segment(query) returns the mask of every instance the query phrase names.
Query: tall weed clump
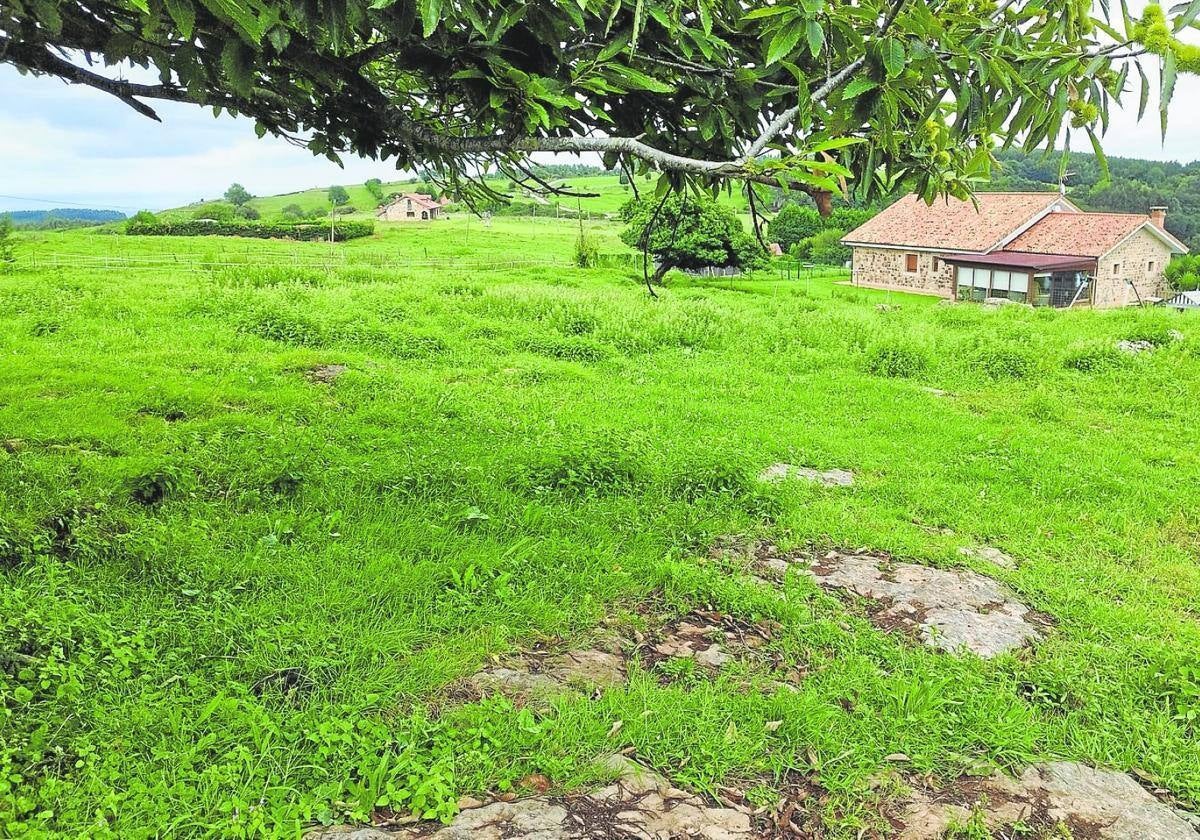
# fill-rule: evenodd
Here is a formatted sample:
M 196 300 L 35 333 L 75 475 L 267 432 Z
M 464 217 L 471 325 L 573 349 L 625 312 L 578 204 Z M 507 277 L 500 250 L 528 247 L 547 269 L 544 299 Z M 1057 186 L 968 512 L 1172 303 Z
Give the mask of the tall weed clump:
M 865 362 L 866 371 L 874 375 L 889 378 L 916 378 L 926 373 L 930 366 L 930 354 L 926 349 L 906 340 L 900 339 L 886 339 L 877 343 L 867 351 Z

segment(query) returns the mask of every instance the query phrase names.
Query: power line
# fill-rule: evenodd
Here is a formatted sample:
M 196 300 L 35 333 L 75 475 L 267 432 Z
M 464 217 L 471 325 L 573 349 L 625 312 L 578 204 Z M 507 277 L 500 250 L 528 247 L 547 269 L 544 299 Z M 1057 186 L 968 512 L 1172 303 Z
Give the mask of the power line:
M 83 209 L 93 209 L 102 210 L 106 209 L 121 210 L 138 210 L 143 208 L 110 204 L 102 207 L 98 207 L 94 204 L 83 204 L 75 202 L 55 200 L 50 200 L 33 197 L 0 194 L 0 199 L 4 199 L 30 202 L 44 204 L 54 207 L 73 207 Z

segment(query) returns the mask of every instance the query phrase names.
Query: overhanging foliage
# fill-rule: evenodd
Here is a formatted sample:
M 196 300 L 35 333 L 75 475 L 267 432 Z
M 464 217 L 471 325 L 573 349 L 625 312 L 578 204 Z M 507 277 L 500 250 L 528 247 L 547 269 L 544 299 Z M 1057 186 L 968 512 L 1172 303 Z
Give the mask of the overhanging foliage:
M 660 188 L 726 180 L 785 185 L 820 197 L 854 188 L 862 198 L 911 183 L 927 200 L 942 192 L 964 197 L 989 171 L 994 140 L 1053 146 L 1066 126 L 1085 132 L 1098 150 L 1110 105 L 1138 78 L 1144 111 L 1150 86 L 1140 61 L 1148 55 L 1161 64 L 1163 122 L 1177 72 L 1197 69 L 1196 51 L 1173 34 L 1194 23 L 1200 3 L 1184 3 L 1173 20 L 1153 5 L 1141 20 L 1078 0 L 866 0 L 854 4 L 812 0 L 703 0 L 688 6 L 662 0 L 372 0 L 112 0 L 97 3 L 6 0 L 0 13 L 0 59 L 25 70 L 103 89 L 150 117 L 149 100 L 193 102 L 254 117 L 259 132 L 288 136 L 333 159 L 345 151 L 394 161 L 398 168 L 424 166 L 441 181 L 484 192 L 478 173 L 499 167 L 529 183 L 550 188 L 525 165 L 531 152 L 600 152 L 608 165 L 666 172 Z M 81 55 L 155 69 L 158 84 L 133 83 L 82 66 Z

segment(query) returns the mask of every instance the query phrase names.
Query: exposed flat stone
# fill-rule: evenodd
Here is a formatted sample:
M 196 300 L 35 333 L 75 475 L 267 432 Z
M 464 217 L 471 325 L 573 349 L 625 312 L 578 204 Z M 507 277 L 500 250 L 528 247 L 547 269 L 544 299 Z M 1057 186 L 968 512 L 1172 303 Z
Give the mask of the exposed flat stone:
M 536 796 L 511 802 L 500 801 L 461 811 L 448 826 L 432 831 L 428 825 L 405 827 L 390 831 L 337 827 L 309 832 L 304 840 L 414 840 L 419 837 L 434 840 L 582 840 L 599 836 L 635 840 L 750 840 L 758 837 L 747 814 L 732 808 L 714 807 L 696 795 L 677 788 L 661 776 L 620 755 L 603 762 L 618 778 L 615 782 L 586 795 L 569 797 Z
M 822 471 L 811 468 L 797 466 L 785 463 L 775 463 L 763 470 L 758 476 L 760 481 L 771 483 L 776 483 L 784 481 L 801 480 L 820 484 L 827 487 L 845 487 L 854 485 L 854 477 L 852 472 L 841 469 L 833 469 Z
M 950 652 L 966 649 L 986 659 L 1019 648 L 1041 637 L 1030 610 L 997 581 L 967 570 L 943 570 L 912 564 L 884 565 L 887 561 L 875 556 L 832 552 L 823 559 L 809 566 L 808 570 L 822 587 L 846 591 L 879 602 L 881 608 L 871 616 L 874 623 L 884 628 L 916 631 L 926 645 Z
M 1008 570 L 1015 570 L 1018 565 L 1016 559 L 997 548 L 989 546 L 980 546 L 976 547 L 962 547 L 958 550 L 960 555 L 986 561 L 998 567 Z
M 1153 351 L 1156 347 L 1152 342 L 1143 340 L 1121 340 L 1116 343 L 1116 348 L 1122 352 L 1132 355 L 1138 355 L 1144 353 Z
M 343 364 L 328 364 L 316 366 L 310 369 L 307 374 L 308 377 L 311 381 L 324 384 L 331 384 L 346 371 L 347 366 Z
M 543 658 L 527 657 L 514 658 L 504 664 L 485 668 L 471 677 L 467 682 L 482 694 L 498 693 L 525 697 L 551 695 L 569 691 L 573 688 L 602 688 L 623 683 L 626 677 L 623 657 L 613 652 L 595 649 L 581 649 Z
M 914 795 L 901 818 L 904 827 L 897 836 L 901 840 L 941 840 L 953 825 L 961 826 L 976 812 L 980 812 L 987 828 L 999 836 L 1010 836 L 1007 830 L 1019 822 L 1045 832 L 1036 836 L 1061 836 L 1049 832 L 1065 827 L 1074 840 L 1196 840 L 1200 835 L 1187 815 L 1156 799 L 1127 774 L 1071 762 L 1053 762 L 1027 768 L 1018 780 L 999 775 L 982 780 L 968 780 L 939 793 L 920 792 Z

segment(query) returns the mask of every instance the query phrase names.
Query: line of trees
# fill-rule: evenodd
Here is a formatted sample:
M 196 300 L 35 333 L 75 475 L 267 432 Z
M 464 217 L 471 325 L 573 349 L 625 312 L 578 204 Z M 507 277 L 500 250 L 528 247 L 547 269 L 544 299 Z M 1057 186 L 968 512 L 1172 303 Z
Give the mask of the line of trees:
M 1192 249 L 1200 247 L 1200 160 L 1186 164 L 1118 157 L 1108 157 L 1109 179 L 1105 179 L 1099 162 L 1092 153 L 1071 153 L 1066 160 L 1064 181 L 1067 186 L 1068 198 L 1083 209 L 1097 212 L 1146 213 L 1150 206 L 1168 206 L 1167 229 Z M 1018 191 L 1058 189 L 1062 155 L 1027 154 L 1011 150 L 997 154 L 1003 168 L 984 189 L 988 191 Z

